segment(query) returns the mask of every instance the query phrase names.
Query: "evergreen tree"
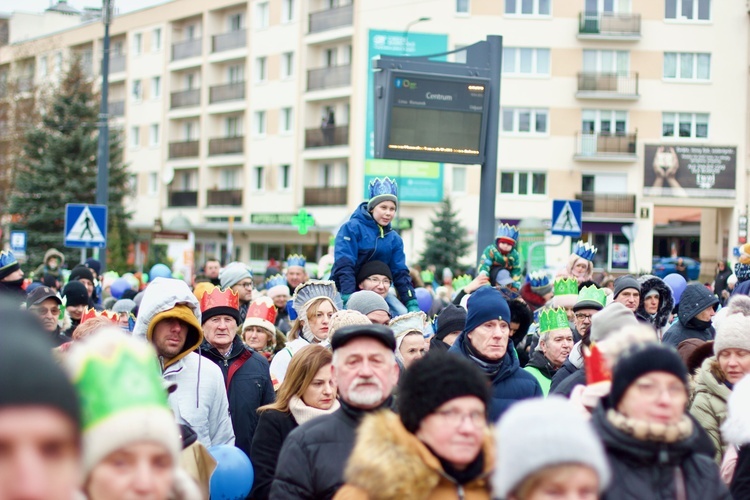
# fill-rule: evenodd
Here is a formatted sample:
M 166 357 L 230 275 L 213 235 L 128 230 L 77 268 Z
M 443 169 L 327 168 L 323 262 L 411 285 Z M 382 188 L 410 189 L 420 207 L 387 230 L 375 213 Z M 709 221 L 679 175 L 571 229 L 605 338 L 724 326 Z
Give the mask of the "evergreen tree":
M 49 98 L 41 104 L 40 119 L 26 127 L 23 139 L 22 150 L 15 163 L 16 169 L 9 211 L 20 219 L 13 224 L 13 228 L 27 231 L 27 265 L 31 270 L 41 263 L 46 250 L 53 247 L 63 252 L 70 268 L 79 260 L 80 250 L 63 248 L 65 204 L 70 203 L 95 203 L 96 199 L 99 96 L 93 90 L 92 81 L 85 76 L 79 60 L 74 60 L 58 85 L 51 90 Z M 108 267 L 123 272 L 126 266 L 127 253 L 134 238 L 126 225 L 130 215 L 126 211 L 122 201 L 129 193 L 128 171 L 123 161 L 122 141 L 119 133 L 113 130 L 110 134 L 110 143 L 108 233 L 115 238 L 109 240 Z
M 450 198 L 446 197 L 441 203 L 436 213 L 436 218 L 431 220 L 433 229 L 427 233 L 424 251 L 420 261 L 420 266 L 424 269 L 429 264 L 435 265 L 438 271 L 446 267 L 454 270 L 460 266 L 459 262 L 467 253 L 471 244 L 466 238 L 467 230 L 460 224 L 457 211 L 453 210 Z

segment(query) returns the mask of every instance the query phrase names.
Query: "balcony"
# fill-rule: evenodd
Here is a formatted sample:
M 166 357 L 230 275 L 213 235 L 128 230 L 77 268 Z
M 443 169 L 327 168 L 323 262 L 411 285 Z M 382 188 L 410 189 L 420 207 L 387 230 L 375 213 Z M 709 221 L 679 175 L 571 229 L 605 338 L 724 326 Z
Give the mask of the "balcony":
M 610 73 L 604 72 L 582 72 L 578 74 L 578 84 L 576 97 L 582 99 L 605 99 L 628 100 L 635 100 L 639 98 L 639 76 L 637 72 L 625 74 Z
M 232 154 L 242 154 L 244 151 L 244 136 L 234 136 L 236 137 L 215 138 L 209 140 L 209 156 Z
M 348 145 L 349 141 L 348 139 L 349 129 L 349 125 L 342 125 L 340 126 L 330 126 L 306 129 L 305 134 L 305 148 L 315 148 Z
M 168 194 L 168 207 L 197 207 L 198 193 L 197 191 L 170 191 Z
M 240 188 L 239 190 L 207 190 L 207 206 L 242 206 L 243 192 Z
M 641 18 L 640 14 L 609 13 L 591 14 L 585 13 L 579 13 L 579 30 L 578 37 L 584 39 L 601 39 L 631 41 L 639 40 L 641 36 Z
M 351 84 L 351 65 L 335 66 L 308 70 L 307 91 L 326 89 L 347 86 Z
M 212 52 L 219 52 L 239 48 L 246 47 L 247 43 L 247 37 L 245 28 L 240 30 L 234 31 L 212 36 Z
M 243 100 L 245 97 L 245 81 L 237 82 L 210 87 L 209 103 L 215 103 L 236 100 Z
M 189 89 L 181 91 L 172 92 L 170 98 L 170 109 L 194 106 L 200 105 L 200 89 Z
M 34 76 L 28 76 L 26 77 L 19 77 L 17 80 L 17 92 L 29 92 L 33 90 L 34 86 Z
M 333 8 L 315 12 L 309 14 L 309 33 L 316 33 L 340 27 L 349 26 L 353 24 L 353 5 L 349 5 Z
M 172 61 L 175 61 L 185 59 L 192 57 L 200 56 L 202 52 L 202 38 L 197 38 L 175 43 L 172 46 Z
M 304 188 L 304 206 L 319 206 L 342 205 L 347 205 L 347 186 L 342 186 L 340 187 L 308 187 Z
M 190 141 L 174 142 L 169 142 L 169 159 L 184 158 L 195 157 L 199 156 L 199 141 L 195 140 Z
M 108 109 L 110 117 L 123 117 L 125 114 L 125 100 L 119 100 L 117 101 L 110 101 L 108 104 Z
M 635 213 L 636 203 L 636 196 L 627 194 L 598 194 L 591 192 L 585 192 L 574 195 L 576 199 L 582 201 L 582 211 L 594 216 L 621 217 L 633 217 Z
M 125 54 L 110 54 L 109 69 L 109 73 L 115 73 L 122 72 L 126 70 L 126 58 Z
M 599 133 L 581 132 L 576 135 L 577 146 L 575 159 L 583 161 L 598 161 L 631 162 L 637 159 L 636 155 L 637 133 L 621 134 Z

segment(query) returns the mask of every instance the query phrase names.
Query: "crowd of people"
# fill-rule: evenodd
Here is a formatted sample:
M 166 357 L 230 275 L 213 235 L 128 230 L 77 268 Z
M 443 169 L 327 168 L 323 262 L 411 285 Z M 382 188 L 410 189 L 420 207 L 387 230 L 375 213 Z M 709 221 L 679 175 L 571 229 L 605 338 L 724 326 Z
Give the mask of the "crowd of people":
M 495 243 L 486 249 L 474 275 L 453 276 L 453 270 L 407 268 L 401 238 L 389 225 L 398 207 L 397 186 L 388 178 L 370 184 L 370 195 L 336 236 L 333 267 L 309 277 L 304 256 L 292 255 L 260 281 L 244 263 L 208 260 L 190 285 L 160 263 L 148 275 L 104 275 L 95 259 L 64 272 L 63 254 L 51 249 L 29 284 L 11 251 L 0 255 L 0 499 L 194 499 L 205 498 L 308 499 L 641 499 L 647 498 L 706 499 L 750 498 L 750 380 L 750 302 L 744 282 L 750 283 L 750 245 L 732 274 L 725 262 L 717 269 L 717 286 L 687 282 L 682 275 L 594 277 L 595 246 L 581 242 L 573 246 L 568 264 L 555 275 L 538 271 L 521 278 L 517 228 L 501 224 Z M 243 459 L 253 467 L 230 468 Z

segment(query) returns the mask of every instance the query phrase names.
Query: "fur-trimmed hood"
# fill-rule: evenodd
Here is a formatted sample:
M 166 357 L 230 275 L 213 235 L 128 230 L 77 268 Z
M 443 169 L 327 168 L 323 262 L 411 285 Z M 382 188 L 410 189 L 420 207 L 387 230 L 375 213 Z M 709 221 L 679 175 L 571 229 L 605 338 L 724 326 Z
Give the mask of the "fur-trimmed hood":
M 338 493 L 335 499 L 367 498 L 371 500 L 402 499 L 420 500 L 435 498 L 455 498 L 458 487 L 443 471 L 439 461 L 415 435 L 407 431 L 396 414 L 389 411 L 382 411 L 366 417 L 360 425 L 357 434 L 357 439 L 345 472 L 346 485 Z M 490 498 L 490 486 L 488 477 L 494 466 L 494 443 L 488 429 L 485 436 L 482 452 L 484 456 L 484 473 L 463 487 L 465 498 Z
M 656 329 L 661 329 L 667 324 L 670 315 L 674 307 L 674 301 L 671 288 L 660 278 L 652 275 L 645 275 L 639 278 L 641 300 L 635 315 L 653 324 Z M 653 321 L 648 313 L 644 310 L 643 299 L 651 289 L 655 289 L 659 294 L 660 300 L 658 309 Z

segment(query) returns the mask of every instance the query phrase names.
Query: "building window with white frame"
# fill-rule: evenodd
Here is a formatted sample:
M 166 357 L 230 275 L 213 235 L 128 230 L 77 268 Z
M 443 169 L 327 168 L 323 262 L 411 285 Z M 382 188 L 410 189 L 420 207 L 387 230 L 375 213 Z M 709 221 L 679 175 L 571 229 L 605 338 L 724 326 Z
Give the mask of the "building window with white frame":
M 227 72 L 228 78 L 228 83 L 240 83 L 244 81 L 244 66 L 240 64 L 235 64 L 237 65 L 232 65 L 228 66 Z
M 470 0 L 456 0 L 456 13 L 459 14 L 468 15 L 470 12 Z
M 158 189 L 159 185 L 158 180 L 158 173 L 154 172 L 150 172 L 152 173 L 148 173 L 148 181 L 147 192 L 149 196 L 154 196 L 158 194 Z
M 131 94 L 132 100 L 138 102 L 142 100 L 142 83 L 140 79 L 137 79 L 132 82 Z
M 710 21 L 711 0 L 665 0 L 665 19 L 669 20 L 686 21 Z
M 159 145 L 159 124 L 155 123 L 150 125 L 149 130 L 149 147 L 155 147 Z
M 465 194 L 467 190 L 467 171 L 466 167 L 453 165 L 452 170 L 452 193 Z
M 551 0 L 505 0 L 505 15 L 531 16 L 546 17 L 551 15 Z
M 255 79 L 256 83 L 262 83 L 267 81 L 267 56 L 256 57 L 255 64 Z
M 244 29 L 244 13 L 236 13 L 228 17 L 228 32 L 235 32 L 240 31 Z
M 502 132 L 510 134 L 537 135 L 546 135 L 548 132 L 548 109 L 512 108 L 504 108 L 502 111 Z
M 286 79 L 292 77 L 294 74 L 294 52 L 286 52 L 282 54 L 282 79 Z
M 151 99 L 161 99 L 161 76 L 156 76 L 151 78 Z
M 295 0 L 283 0 L 282 5 L 282 18 L 281 16 L 282 23 L 288 23 L 293 21 L 295 17 Z
M 162 32 L 161 28 L 156 28 L 152 30 L 151 37 L 151 52 L 157 52 L 161 50 L 162 40 Z
M 266 0 L 265 2 L 260 2 L 256 4 L 255 15 L 255 27 L 258 29 L 263 29 L 268 27 L 269 23 L 269 4 Z
M 242 136 L 242 116 L 232 116 L 225 119 L 225 137 L 229 138 L 238 137 Z
M 709 114 L 705 113 L 686 113 L 664 112 L 662 115 L 662 137 L 669 138 L 683 138 L 704 139 L 708 138 Z
M 266 111 L 255 111 L 254 114 L 254 132 L 256 136 L 265 136 L 266 132 Z
M 501 172 L 500 177 L 500 194 L 526 196 L 544 196 L 547 194 L 546 173 L 540 172 Z
M 43 77 L 47 76 L 48 72 L 48 60 L 47 56 L 41 56 L 39 60 L 39 73 L 40 77 Z
M 278 174 L 278 185 L 280 190 L 285 191 L 289 190 L 291 187 L 291 165 L 287 164 L 279 165 Z
M 142 35 L 141 33 L 137 33 L 133 35 L 132 46 L 133 54 L 136 55 L 140 55 L 142 51 Z
M 252 186 L 253 190 L 257 191 L 261 191 L 265 188 L 264 177 L 264 166 L 254 166 L 253 169 L 253 182 Z
M 585 135 L 599 134 L 606 135 L 623 135 L 627 133 L 628 125 L 628 116 L 627 111 L 621 110 L 596 110 L 584 109 L 582 112 L 582 133 Z
M 57 52 L 54 56 L 54 73 L 60 73 L 62 70 L 63 56 L 61 52 Z
M 602 50 L 596 50 L 584 49 L 583 54 L 583 73 L 596 73 L 615 74 L 621 76 L 627 76 L 629 72 L 629 58 L 630 54 L 628 51 Z
M 129 140 L 129 144 L 132 149 L 137 149 L 140 145 L 140 126 L 131 126 L 130 129 Z
M 701 81 L 705 82 L 710 80 L 710 74 L 711 54 L 707 53 L 688 53 L 664 52 L 664 79 L 674 81 Z
M 293 125 L 293 107 L 286 107 L 281 109 L 281 132 L 288 133 L 292 131 Z
M 533 48 L 503 47 L 503 58 L 502 71 L 504 76 L 550 76 L 550 50 L 545 48 Z

